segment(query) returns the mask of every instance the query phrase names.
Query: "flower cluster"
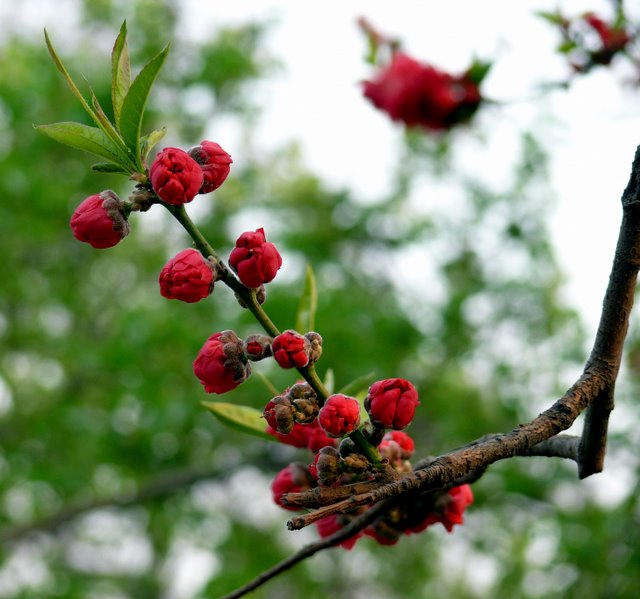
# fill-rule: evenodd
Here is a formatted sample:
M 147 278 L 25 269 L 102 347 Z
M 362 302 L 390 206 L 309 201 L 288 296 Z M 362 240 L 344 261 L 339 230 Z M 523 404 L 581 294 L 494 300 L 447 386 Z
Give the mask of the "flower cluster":
M 587 12 L 572 18 L 566 17 L 558 13 L 539 13 L 558 28 L 563 40 L 557 50 L 566 56 L 573 73 L 587 73 L 596 66 L 609 66 L 616 56 L 625 53 L 634 39 L 634 34 L 623 16 L 619 16 L 614 20 L 610 21 L 592 12 Z
M 112 191 L 108 190 L 88 197 L 77 208 L 71 218 L 70 225 L 74 236 L 79 240 L 100 249 L 113 247 L 129 233 L 129 225 L 127 219 L 132 210 L 146 210 L 152 202 L 158 200 L 172 206 L 179 206 L 190 202 L 199 194 L 205 194 L 218 188 L 226 179 L 230 171 L 231 157 L 216 143 L 205 140 L 188 152 L 174 147 L 167 147 L 158 153 L 148 173 L 148 185 L 139 184 L 130 201 L 124 202 Z M 187 302 L 196 301 L 191 293 L 187 293 Z M 174 299 L 182 299 L 176 295 Z
M 460 123 L 468 122 L 484 100 L 479 89 L 479 83 L 485 73 L 474 65 L 461 75 L 452 75 L 427 64 L 421 63 L 403 52 L 396 52 L 387 66 L 379 71 L 374 79 L 363 82 L 363 94 L 377 108 L 385 112 L 395 121 L 399 121 L 410 127 L 418 126 L 431 130 L 447 130 Z
M 351 549 L 360 537 L 369 536 L 382 545 L 395 545 L 402 536 L 421 532 L 434 524 L 441 523 L 448 532 L 452 532 L 454 525 L 463 523 L 465 509 L 475 501 L 469 484 L 461 484 L 444 491 L 426 492 L 414 497 L 409 501 L 397 505 L 379 516 L 367 528 L 340 543 L 344 548 Z M 279 505 L 289 510 L 303 509 L 288 494 L 300 493 L 313 488 L 348 484 L 359 481 L 372 479 L 374 475 L 366 458 L 358 453 L 348 439 L 344 439 L 338 449 L 333 445 L 326 445 L 318 450 L 312 463 L 306 466 L 300 462 L 292 463 L 277 474 L 272 484 L 273 500 Z M 394 430 L 386 433 L 378 448 L 383 457 L 400 473 L 410 472 L 412 468 L 409 460 L 413 454 L 415 445 L 410 436 L 401 431 Z M 359 512 L 332 515 L 315 522 L 320 537 L 330 536 L 345 526 L 356 516 L 367 508 L 362 508 Z

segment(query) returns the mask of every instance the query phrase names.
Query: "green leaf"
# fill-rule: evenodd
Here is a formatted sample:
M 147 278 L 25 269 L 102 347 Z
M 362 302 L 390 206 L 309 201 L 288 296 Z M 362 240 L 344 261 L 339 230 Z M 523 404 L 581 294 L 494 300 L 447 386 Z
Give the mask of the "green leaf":
M 555 49 L 560 53 L 565 54 L 567 54 L 571 52 L 577 47 L 576 43 L 571 40 L 567 40 L 558 45 L 559 46 Z
M 110 137 L 116 146 L 121 146 L 124 151 L 125 147 L 120 137 L 104 114 L 100 114 L 91 107 L 74 82 L 58 56 L 45 29 L 44 32 L 46 45 L 54 63 L 65 79 L 72 92 L 80 102 L 82 106 L 85 110 L 107 137 Z M 126 157 L 126 153 L 120 151 L 119 154 Z M 124 163 L 130 163 L 129 159 L 125 158 Z M 96 106 L 97 100 L 94 104 Z M 92 91 L 92 95 L 95 97 Z
M 36 125 L 35 129 L 60 143 L 82 150 L 106 159 L 122 167 L 128 173 L 132 172 L 127 169 L 128 159 L 113 143 L 101 129 L 74 122 L 62 122 L 45 125 Z
M 165 136 L 167 130 L 165 126 L 161 129 L 152 131 L 152 132 L 142 137 L 140 143 L 140 150 L 141 155 L 144 161 L 145 160 L 153 147 Z
M 116 145 L 122 149 L 123 155 L 127 157 L 127 161 L 133 172 L 139 169 L 135 161 L 131 159 L 128 150 L 123 141 L 119 133 L 108 118 L 101 106 L 95 94 L 89 85 L 91 93 L 92 104 L 100 124 L 101 128 L 105 133 L 114 143 Z
M 467 72 L 467 76 L 469 80 L 478 85 L 482 82 L 487 75 L 490 70 L 492 66 L 492 62 L 482 61 L 475 59 L 470 67 Z
M 341 388 L 339 393 L 350 396 L 356 396 L 364 391 L 366 391 L 374 380 L 375 376 L 375 372 L 372 371 L 353 380 Z
M 564 25 L 566 22 L 566 18 L 562 16 L 562 14 L 558 12 L 539 11 L 535 11 L 534 14 L 540 17 L 550 23 L 557 25 Z
M 123 101 L 120 113 L 120 119 L 119 130 L 126 145 L 135 156 L 137 161 L 141 161 L 140 140 L 141 127 L 144 111 L 150 90 L 165 60 L 169 50 L 169 44 L 146 64 L 132 83 Z
M 56 52 L 45 28 L 44 32 L 46 45 L 54 63 L 65 79 L 72 92 L 80 102 L 85 110 L 98 125 L 99 121 L 97 116 L 90 106 L 73 81 Z
M 95 163 L 91 167 L 94 171 L 99 172 L 107 173 L 130 174 L 130 171 L 126 169 L 122 166 L 118 164 L 111 162 Z
M 323 384 L 330 394 L 333 394 L 335 389 L 335 377 L 333 369 L 329 368 L 326 372 L 324 377 Z
M 207 409 L 226 426 L 233 429 L 265 439 L 277 441 L 275 437 L 266 433 L 266 423 L 260 411 L 254 408 L 247 406 L 240 406 L 232 403 L 216 402 L 202 402 L 202 405 Z
M 125 20 L 122 25 L 112 51 L 112 83 L 111 88 L 113 109 L 116 126 L 119 127 L 121 109 L 123 101 L 130 87 L 130 75 L 131 71 L 127 40 L 127 29 Z
M 309 264 L 307 267 L 305 281 L 303 290 L 296 315 L 295 330 L 302 333 L 314 330 L 315 320 L 315 315 L 317 308 L 317 282 L 312 268 Z

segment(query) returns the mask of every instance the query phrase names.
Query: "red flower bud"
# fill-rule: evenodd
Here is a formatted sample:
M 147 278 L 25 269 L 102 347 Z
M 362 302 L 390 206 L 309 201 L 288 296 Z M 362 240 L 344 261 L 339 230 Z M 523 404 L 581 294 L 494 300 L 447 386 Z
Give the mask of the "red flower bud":
M 311 475 L 307 467 L 301 463 L 295 462 L 290 464 L 279 472 L 274 479 L 271 485 L 271 489 L 274 502 L 278 505 L 288 510 L 297 511 L 303 508 L 300 507 L 284 505 L 282 501 L 282 496 L 287 493 L 295 493 L 302 492 L 315 486 L 315 481 Z
M 171 205 L 181 205 L 192 201 L 201 188 L 204 178 L 200 165 L 186 152 L 178 148 L 168 147 L 161 151 L 156 157 L 150 169 L 150 179 L 153 189 L 160 199 Z
M 341 437 L 352 432 L 358 427 L 360 420 L 360 405 L 356 399 L 340 394 L 335 394 L 328 397 L 320 411 L 318 417 L 319 423 L 323 430 L 331 437 Z
M 369 414 L 372 423 L 378 427 L 391 428 L 398 430 L 405 428 L 413 419 L 416 407 L 419 405 L 418 394 L 415 388 L 409 381 L 398 378 L 394 378 L 375 382 L 370 388 L 364 403 L 365 408 Z
M 70 220 L 70 225 L 73 234 L 78 240 L 88 243 L 95 248 L 102 249 L 113 247 L 129 233 L 129 225 L 122 210 L 122 203 L 116 194 L 109 189 L 100 193 L 87 197 L 76 209 Z
M 463 514 L 466 508 L 473 503 L 474 497 L 470 485 L 464 484 L 453 488 L 439 496 L 435 503 L 433 512 L 429 513 L 420 523 L 411 526 L 405 530 L 406 534 L 421 532 L 426 529 L 429 525 L 439 522 L 443 524 L 449 533 L 452 531 L 454 524 L 463 524 Z
M 245 286 L 254 289 L 273 280 L 282 263 L 282 259 L 274 244 L 267 241 L 262 227 L 253 232 L 245 232 L 238 238 L 229 258 L 229 263 Z
M 434 130 L 448 129 L 458 123 L 469 119 L 481 103 L 482 99 L 476 85 L 466 79 L 464 75 L 457 77 L 441 71 L 429 65 L 423 64 L 401 52 L 397 52 L 388 66 L 380 72 L 374 80 L 364 82 L 364 95 L 378 108 L 388 113 L 393 120 L 400 121 L 409 126 L 420 126 Z
M 308 339 L 293 330 L 287 330 L 273 339 L 272 346 L 272 351 L 274 358 L 280 367 L 287 369 L 296 367 L 299 368 L 307 366 L 310 360 L 309 355 L 311 347 Z
M 385 433 L 383 440 L 379 446 L 379 448 L 384 456 L 384 450 L 393 444 L 397 447 L 397 453 L 399 453 L 399 457 L 404 460 L 410 459 L 414 452 L 415 448 L 415 444 L 413 440 L 409 435 L 402 431 L 396 430 Z
M 211 192 L 220 187 L 227 177 L 230 171 L 230 164 L 233 162 L 230 155 L 218 144 L 210 141 L 203 140 L 200 145 L 190 149 L 188 153 L 201 167 L 204 178 L 202 185 L 199 191 L 200 194 L 205 194 Z
M 602 44 L 602 51 L 610 54 L 611 56 L 617 52 L 621 51 L 630 41 L 630 37 L 627 33 L 624 28 L 615 27 L 607 23 L 602 19 L 593 13 L 586 13 L 583 17 L 585 21 L 598 35 Z
M 268 426 L 267 433 L 273 435 L 282 443 L 294 446 L 300 448 L 307 448 L 316 454 L 322 447 L 329 446 L 334 446 L 337 444 L 336 440 L 329 437 L 326 434 L 320 427 L 316 418 L 311 424 L 305 424 L 295 423 L 289 434 L 282 434 L 276 431 L 274 427 Z
M 191 248 L 182 251 L 172 258 L 163 268 L 159 276 L 160 291 L 162 296 L 169 299 L 177 299 L 189 303 L 193 303 L 205 298 L 213 291 L 214 283 L 214 274 L 212 266 L 197 250 Z
M 349 522 L 350 517 L 343 514 L 333 514 L 315 522 L 316 527 L 321 538 L 324 538 L 330 536 L 343 528 Z M 347 550 L 351 550 L 359 538 L 363 536 L 362 530 L 339 544 Z
M 203 385 L 207 393 L 222 394 L 235 388 L 247 379 L 251 371 L 244 355 L 243 342 L 231 331 L 226 331 L 213 334 L 204 344 L 194 362 L 194 373 Z
M 284 396 L 276 396 L 268 402 L 263 411 L 263 416 L 271 428 L 282 434 L 286 435 L 290 433 L 294 426 L 294 418 L 293 413 L 294 411 L 289 398 Z
M 271 337 L 259 334 L 255 334 L 248 336 L 245 340 L 246 353 L 249 359 L 253 361 L 258 361 L 271 356 Z

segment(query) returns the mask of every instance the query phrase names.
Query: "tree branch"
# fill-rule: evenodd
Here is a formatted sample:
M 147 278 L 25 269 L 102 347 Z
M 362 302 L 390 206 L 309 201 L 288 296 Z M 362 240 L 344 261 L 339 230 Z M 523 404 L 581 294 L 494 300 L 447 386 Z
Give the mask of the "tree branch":
M 381 502 L 355 518 L 345 526 L 330 536 L 305 546 L 294 554 L 262 573 L 252 581 L 229 594 L 223 596 L 218 599 L 237 599 L 261 586 L 271 579 L 318 552 L 333 547 L 350 538 L 365 528 L 389 507 L 389 502 Z
M 587 410 L 578 457 L 580 479 L 603 470 L 609 416 L 614 407 L 614 396 L 615 382 L 620 365 L 624 341 L 627 333 L 629 317 L 633 305 L 635 288 L 638 270 L 640 266 L 640 146 L 636 151 L 628 184 L 622 195 L 623 217 L 613 264 L 608 286 L 603 303 L 603 308 L 594 346 L 586 367 L 596 366 L 601 369 L 610 371 L 608 383 L 593 400 Z

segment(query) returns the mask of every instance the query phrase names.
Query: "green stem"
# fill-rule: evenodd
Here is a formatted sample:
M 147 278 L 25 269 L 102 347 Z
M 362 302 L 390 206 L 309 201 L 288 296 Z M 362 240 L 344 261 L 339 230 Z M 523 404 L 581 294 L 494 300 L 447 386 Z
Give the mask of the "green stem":
M 163 203 L 169 212 L 174 216 L 187 232 L 200 252 L 207 257 L 213 257 L 219 266 L 218 271 L 218 279 L 232 289 L 238 297 L 255 317 L 266 332 L 273 337 L 281 333 L 271 320 L 257 300 L 255 290 L 245 287 L 231 272 L 227 266 L 207 241 L 199 229 L 190 218 L 183 205 L 175 206 Z
M 381 464 L 381 459 L 379 453 L 375 447 L 367 441 L 360 429 L 356 429 L 355 431 L 349 434 L 350 439 L 352 440 L 358 449 L 372 464 L 377 465 Z
M 235 292 L 237 296 L 246 306 L 267 333 L 273 337 L 278 336 L 280 332 L 259 303 L 256 296 L 256 290 L 245 287 L 232 273 L 187 214 L 184 205 L 174 206 L 162 202 L 168 211 L 174 216 L 187 232 L 200 252 L 207 257 L 213 257 L 219 266 L 218 271 L 218 278 Z M 320 405 L 324 403 L 330 394 L 320 379 L 315 369 L 315 364 L 296 369 L 316 392 Z M 373 464 L 380 464 L 381 460 L 377 449 L 367 441 L 359 429 L 349 435 L 361 453 Z

